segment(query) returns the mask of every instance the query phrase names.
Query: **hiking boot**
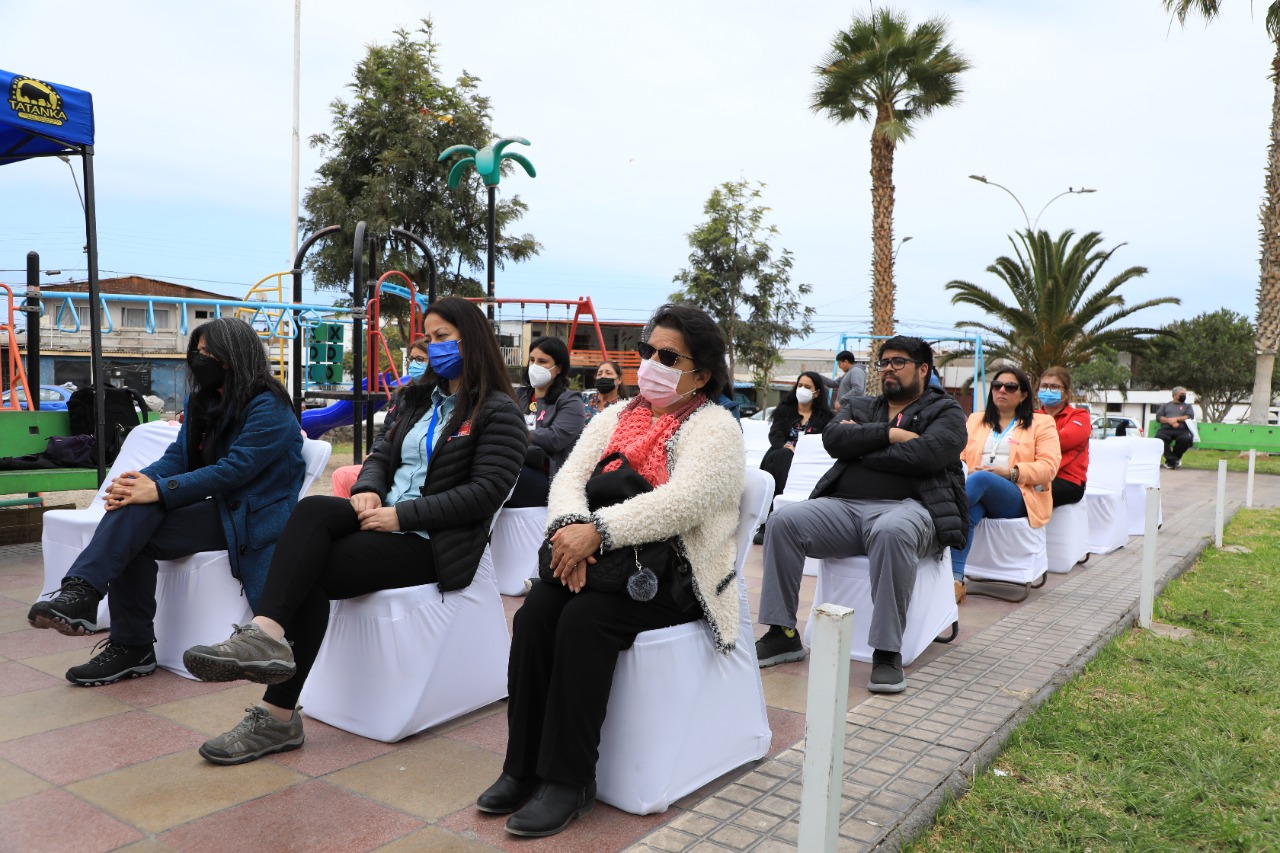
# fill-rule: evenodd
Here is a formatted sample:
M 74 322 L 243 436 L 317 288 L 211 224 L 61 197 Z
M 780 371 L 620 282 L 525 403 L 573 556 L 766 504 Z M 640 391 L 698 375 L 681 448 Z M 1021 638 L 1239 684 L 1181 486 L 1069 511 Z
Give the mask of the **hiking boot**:
M 509 834 L 526 837 L 547 837 L 561 832 L 574 820 L 591 812 L 595 803 L 596 787 L 594 783 L 587 786 L 574 786 L 551 782 L 541 782 L 531 799 L 508 819 L 504 828 Z
M 145 677 L 153 674 L 157 667 L 153 645 L 135 646 L 126 645 L 107 639 L 95 646 L 93 651 L 102 650 L 87 663 L 69 669 L 65 676 L 69 682 L 86 687 L 105 685 L 127 678 Z
M 233 634 L 227 641 L 210 646 L 196 645 L 183 652 L 183 662 L 189 672 L 201 680 L 208 682 L 223 682 L 243 679 L 262 684 L 279 684 L 293 677 L 296 671 L 292 650 L 287 643 L 273 639 L 254 623 L 233 626 Z
M 899 693 L 905 690 L 906 682 L 902 664 L 901 653 L 875 650 L 872 656 L 872 670 L 868 686 L 869 691 L 875 693 Z
M 28 621 L 31 626 L 37 628 L 52 628 L 65 635 L 80 636 L 98 631 L 97 620 L 98 608 L 103 596 L 88 582 L 76 577 L 68 577 L 63 580 L 60 590 L 48 600 L 36 602 L 29 611 Z
M 770 626 L 767 633 L 756 642 L 756 650 L 759 666 L 763 668 L 787 662 L 803 660 L 808 654 L 808 650 L 803 645 L 797 631 L 793 628 L 776 626 Z
M 756 529 L 753 536 L 753 543 L 757 545 L 763 545 L 765 534 L 765 524 L 761 523 Z
M 246 709 L 248 715 L 231 731 L 207 741 L 198 749 L 200 756 L 213 763 L 223 765 L 235 765 L 249 762 L 271 754 L 294 750 L 303 745 L 305 739 L 299 708 L 295 708 L 289 721 L 281 721 L 275 718 L 267 708 L 256 704 Z

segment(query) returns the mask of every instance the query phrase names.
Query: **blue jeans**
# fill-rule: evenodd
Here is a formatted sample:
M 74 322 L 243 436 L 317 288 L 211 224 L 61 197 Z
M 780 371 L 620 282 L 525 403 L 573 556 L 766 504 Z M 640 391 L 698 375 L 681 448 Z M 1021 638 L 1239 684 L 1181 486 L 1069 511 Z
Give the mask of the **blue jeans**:
M 963 581 L 966 562 L 973 542 L 974 531 L 978 523 L 985 518 L 1018 518 L 1027 516 L 1026 507 L 1019 487 L 1008 480 L 988 471 L 979 471 L 970 474 L 966 481 L 966 491 L 969 507 L 969 533 L 965 548 L 952 550 L 951 555 L 954 580 Z

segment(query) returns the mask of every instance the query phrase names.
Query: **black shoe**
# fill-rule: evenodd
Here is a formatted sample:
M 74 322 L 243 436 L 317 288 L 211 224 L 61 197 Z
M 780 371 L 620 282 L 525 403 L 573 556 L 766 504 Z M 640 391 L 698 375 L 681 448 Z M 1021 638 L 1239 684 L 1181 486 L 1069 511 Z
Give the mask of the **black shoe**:
M 95 651 L 101 647 L 102 651 L 86 663 L 69 669 L 65 677 L 71 683 L 87 687 L 105 685 L 127 678 L 145 677 L 154 673 L 157 665 L 153 645 L 129 646 L 107 639 L 95 646 Z
M 537 785 L 536 779 L 530 780 L 521 779 L 503 772 L 496 782 L 477 798 L 476 807 L 479 811 L 491 814 L 508 814 L 516 811 L 529 799 Z
M 34 628 L 52 628 L 65 635 L 74 636 L 84 635 L 98 631 L 97 620 L 98 607 L 103 597 L 89 582 L 73 577 L 68 577 L 63 580 L 60 590 L 49 600 L 36 602 L 29 611 L 28 622 Z
M 808 654 L 808 650 L 803 645 L 796 629 L 770 625 L 767 633 L 756 642 L 756 650 L 759 666 L 763 668 L 787 662 L 803 660 Z
M 900 653 L 874 650 L 872 658 L 872 671 L 868 685 L 868 691 L 875 693 L 899 693 L 904 691 L 906 687 L 906 682 Z
M 765 537 L 765 524 L 761 523 L 757 528 L 753 536 L 753 543 L 757 545 L 762 545 Z
M 532 837 L 547 837 L 561 832 L 575 819 L 589 814 L 594 805 L 596 789 L 594 783 L 586 787 L 573 786 L 550 782 L 543 782 L 528 802 L 507 820 L 505 828 L 508 833 L 519 836 Z

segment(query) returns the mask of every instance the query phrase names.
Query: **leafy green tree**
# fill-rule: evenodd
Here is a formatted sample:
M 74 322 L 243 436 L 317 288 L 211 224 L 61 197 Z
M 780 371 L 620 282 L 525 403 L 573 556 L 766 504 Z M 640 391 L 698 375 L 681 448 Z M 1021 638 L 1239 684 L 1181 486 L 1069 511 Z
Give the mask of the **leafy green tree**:
M 1131 368 L 1119 362 L 1118 354 L 1110 347 L 1104 344 L 1098 346 L 1088 361 L 1071 370 L 1073 391 L 1087 399 L 1091 395 L 1103 395 L 1117 389 L 1123 399 L 1127 399 L 1127 392 L 1132 376 Z M 1103 437 L 1107 432 L 1106 421 L 1103 420 Z M 1106 411 L 1099 413 L 1105 416 Z
M 1163 330 L 1143 327 L 1118 327 L 1114 324 L 1146 308 L 1164 304 L 1181 304 L 1177 297 L 1162 297 L 1127 306 L 1119 290 L 1127 282 L 1146 274 L 1146 267 L 1130 266 L 1099 287 L 1095 287 L 1104 265 L 1124 243 L 1105 251 L 1099 248 L 1103 239 L 1098 232 L 1089 232 L 1073 243 L 1075 232 L 1068 230 L 1055 240 L 1046 231 L 1018 232 L 1016 242 L 1010 237 L 1015 255 L 999 257 L 986 271 L 998 277 L 1013 297 L 1008 303 L 1003 295 L 962 280 L 951 280 L 945 288 L 952 292 L 952 304 L 977 307 L 992 318 L 990 322 L 960 321 L 956 328 L 980 330 L 992 338 L 984 343 L 989 360 L 1005 359 L 1036 375 L 1054 364 L 1070 368 L 1085 364 L 1104 346 L 1117 351 L 1141 352 L 1149 337 L 1168 333 Z M 972 347 L 948 353 L 942 362 L 973 354 Z
M 1275 50 L 1269 71 L 1273 86 L 1273 96 L 1265 182 L 1265 197 L 1260 213 L 1261 234 L 1260 277 L 1257 292 L 1257 309 L 1254 377 L 1252 386 L 1249 423 L 1266 425 L 1273 391 L 1273 374 L 1277 352 L 1280 347 L 1280 0 L 1272 0 L 1266 7 L 1265 25 Z M 1184 26 L 1187 16 L 1194 13 L 1209 22 L 1218 15 L 1223 5 L 1222 0 L 1162 0 L 1163 6 Z
M 725 183 L 715 188 L 703 208 L 708 219 L 687 235 L 692 249 L 688 267 L 672 279 L 683 286 L 670 299 L 702 307 L 717 321 L 728 343 L 731 376 L 740 357 L 756 376 L 768 376 L 781 359 L 780 349 L 790 338 L 811 333 L 814 309 L 804 305 L 800 298 L 812 292 L 810 284 L 791 285 L 792 253 L 784 247 L 775 255 L 771 240 L 778 233 L 776 227 L 763 222 L 769 208 L 757 203 L 765 184 L 743 180 Z
M 437 156 L 451 145 L 483 143 L 492 137 L 489 99 L 478 92 L 479 79 L 465 72 L 450 86 L 441 80 L 431 20 L 424 20 L 417 34 L 398 29 L 391 45 L 370 45 L 355 70 L 349 102 L 336 98 L 331 105 L 332 131 L 311 137 L 311 143 L 328 157 L 318 170 L 318 182 L 305 193 L 303 228 L 308 235 L 328 225 L 340 225 L 344 232 L 319 244 L 307 260 L 318 288 L 350 289 L 353 231 L 357 220 L 366 220 L 372 233 L 386 235 L 393 226 L 418 234 L 432 248 L 439 271 L 440 292 L 483 296 L 483 288 L 471 273 L 485 270 L 487 201 L 481 178 L 473 172 L 454 190 L 446 186 L 450 163 L 437 163 Z M 379 261 L 384 269 L 402 269 L 420 282 L 426 281 L 426 270 L 416 249 L 391 240 Z M 537 254 L 541 247 L 530 234 L 504 236 L 497 245 L 497 262 L 520 262 Z M 517 195 L 497 205 L 498 234 L 506 234 L 528 209 Z M 405 303 L 393 300 L 392 308 L 404 309 Z
M 1189 320 L 1181 320 L 1164 327 L 1177 337 L 1153 340 L 1147 354 L 1135 362 L 1135 380 L 1159 388 L 1182 386 L 1193 392 L 1201 407 L 1203 421 L 1222 423 L 1233 406 L 1250 399 L 1255 371 L 1254 328 L 1248 317 L 1224 308 L 1214 312 L 1205 312 Z
M 811 99 L 811 108 L 840 123 L 858 120 L 872 124 L 871 144 L 873 279 L 871 304 L 873 336 L 894 334 L 895 285 L 893 271 L 893 218 L 894 204 L 893 165 L 896 146 L 912 136 L 915 124 L 935 110 L 956 103 L 960 94 L 959 78 L 971 65 L 947 40 L 947 21 L 936 16 L 913 28 L 904 13 L 873 7 L 867 15 L 855 15 L 849 28 L 836 34 L 829 52 L 815 69 L 819 79 Z M 875 371 L 868 378 L 869 392 L 878 389 L 879 377 Z

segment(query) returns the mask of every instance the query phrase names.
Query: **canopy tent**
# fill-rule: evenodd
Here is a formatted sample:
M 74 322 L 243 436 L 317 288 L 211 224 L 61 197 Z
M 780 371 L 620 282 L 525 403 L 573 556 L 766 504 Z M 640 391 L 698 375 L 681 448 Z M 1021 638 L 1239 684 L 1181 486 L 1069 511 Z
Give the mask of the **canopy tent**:
M 105 476 L 105 422 L 101 335 L 101 305 L 99 292 L 93 160 L 94 126 L 92 96 L 86 91 L 0 70 L 0 95 L 6 99 L 0 107 L 0 167 L 32 158 L 77 156 L 81 157 L 83 173 L 89 295 L 91 355 L 91 380 L 96 390 L 96 418 L 95 429 L 99 483 Z

